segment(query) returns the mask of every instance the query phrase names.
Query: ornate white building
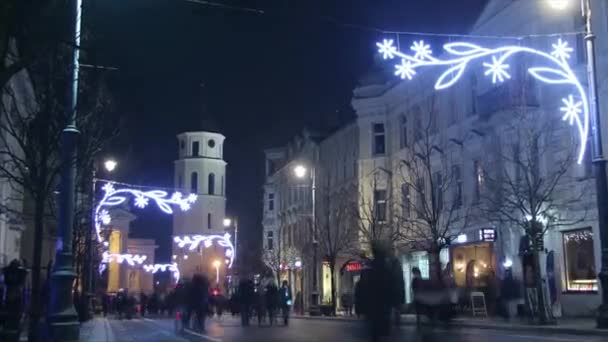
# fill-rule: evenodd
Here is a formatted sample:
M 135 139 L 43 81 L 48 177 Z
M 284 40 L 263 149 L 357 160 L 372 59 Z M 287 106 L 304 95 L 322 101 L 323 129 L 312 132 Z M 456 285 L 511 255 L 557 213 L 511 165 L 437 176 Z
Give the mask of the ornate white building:
M 225 216 L 226 199 L 225 192 L 225 177 L 226 163 L 223 159 L 223 146 L 225 138 L 222 134 L 213 132 L 199 131 L 197 132 L 185 132 L 178 135 L 179 157 L 174 164 L 174 182 L 176 190 L 185 194 L 196 193 L 198 198 L 189 211 L 175 213 L 173 221 L 173 236 L 212 235 L 224 235 L 223 220 Z M 173 244 L 173 261 L 178 263 L 182 277 L 189 278 L 195 273 L 204 273 L 208 275 L 210 280 L 215 280 L 215 270 L 214 261 L 220 261 L 219 274 L 225 274 L 226 268 L 224 252 L 222 248 L 216 244 L 207 248 L 202 244 L 192 251 Z

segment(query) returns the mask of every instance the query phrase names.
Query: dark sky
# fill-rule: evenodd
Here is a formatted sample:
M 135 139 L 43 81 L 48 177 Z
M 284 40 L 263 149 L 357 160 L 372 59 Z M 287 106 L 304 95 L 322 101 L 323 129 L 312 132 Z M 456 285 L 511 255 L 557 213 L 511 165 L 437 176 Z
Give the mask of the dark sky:
M 239 217 L 242 241 L 256 247 L 261 240 L 261 188 L 263 181 L 263 148 L 284 144 L 304 127 L 323 127 L 348 119 L 352 112 L 349 103 L 357 80 L 371 65 L 375 52 L 374 44 L 383 34 L 351 26 L 375 27 L 385 30 L 461 33 L 471 26 L 486 0 L 304 0 L 216 1 L 225 4 L 261 9 L 264 14 L 190 3 L 180 0 L 85 0 L 85 27 L 95 38 L 93 48 L 97 63 L 120 68 L 109 75 L 109 86 L 115 98 L 116 109 L 124 119 L 121 137 L 107 153 L 116 156 L 121 164 L 116 176 L 120 181 L 171 188 L 173 176 L 173 161 L 177 155 L 176 133 L 201 129 L 204 116 L 213 119 L 227 138 L 224 156 L 228 163 L 227 179 L 228 213 Z M 141 212 L 133 230 L 135 236 L 156 238 L 161 247 L 157 258 L 169 258 L 171 218 L 151 209 Z

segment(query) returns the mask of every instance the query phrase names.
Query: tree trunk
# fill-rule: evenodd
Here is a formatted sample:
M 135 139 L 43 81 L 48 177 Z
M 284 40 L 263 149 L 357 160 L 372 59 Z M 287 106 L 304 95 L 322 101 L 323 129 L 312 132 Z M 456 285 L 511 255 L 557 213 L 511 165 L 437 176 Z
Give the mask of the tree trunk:
M 429 252 L 429 276 L 432 281 L 442 285 L 442 272 L 440 258 L 439 253 L 439 249 L 433 246 Z
M 539 321 L 540 324 L 547 324 L 549 321 L 548 313 L 548 309 L 546 306 L 544 294 L 545 290 L 543 285 L 542 280 L 540 265 L 540 254 L 538 251 L 538 247 L 535 242 L 534 245 L 533 259 L 534 265 L 534 280 L 536 285 Z
M 336 299 L 335 278 L 335 265 L 336 261 L 334 260 L 330 260 L 329 263 L 330 274 L 331 290 L 331 296 L 332 314 L 335 315 L 336 311 L 336 304 L 337 306 Z
M 34 219 L 34 251 L 32 265 L 32 275 L 30 309 L 30 316 L 28 332 L 28 342 L 36 342 L 40 339 L 38 337 L 39 327 L 39 321 L 41 314 L 42 303 L 41 298 L 41 292 L 42 288 L 41 283 L 41 262 L 43 243 L 44 215 L 45 201 L 43 197 L 39 195 L 35 198 Z

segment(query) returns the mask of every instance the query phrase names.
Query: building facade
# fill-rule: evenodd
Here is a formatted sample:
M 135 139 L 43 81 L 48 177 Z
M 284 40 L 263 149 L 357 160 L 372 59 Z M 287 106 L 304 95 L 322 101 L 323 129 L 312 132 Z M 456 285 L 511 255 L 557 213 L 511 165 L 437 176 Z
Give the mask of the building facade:
M 178 135 L 179 156 L 174 165 L 174 182 L 176 190 L 184 194 L 198 194 L 197 200 L 187 212 L 176 211 L 173 217 L 173 236 L 210 235 L 224 235 L 223 221 L 225 217 L 226 199 L 225 189 L 226 175 L 226 163 L 223 159 L 223 148 L 225 137 L 219 133 L 201 131 L 197 132 L 186 132 Z M 182 277 L 191 278 L 194 273 L 204 273 L 211 279 L 216 279 L 216 270 L 215 261 L 221 261 L 219 272 L 222 280 L 226 274 L 226 267 L 223 247 L 214 244 L 207 248 L 202 244 L 192 251 L 173 244 L 173 261 L 178 263 Z

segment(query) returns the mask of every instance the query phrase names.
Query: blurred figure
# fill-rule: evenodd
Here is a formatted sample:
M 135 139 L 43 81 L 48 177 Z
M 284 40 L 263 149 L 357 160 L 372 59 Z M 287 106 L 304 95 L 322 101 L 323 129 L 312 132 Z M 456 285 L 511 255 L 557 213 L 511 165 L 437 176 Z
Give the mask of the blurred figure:
M 274 322 L 275 315 L 278 304 L 278 291 L 277 287 L 274 282 L 270 282 L 266 287 L 265 297 L 266 311 L 269 320 L 269 324 L 272 326 Z
M 420 269 L 417 267 L 412 267 L 412 280 L 411 287 L 413 295 L 413 301 L 416 318 L 416 322 L 418 327 L 420 326 L 420 318 L 423 313 L 421 300 L 420 299 L 421 294 L 420 293 L 422 289 L 422 277 Z
M 370 329 L 372 341 L 378 341 L 384 336 L 388 336 L 390 332 L 390 319 L 394 301 L 394 289 L 393 278 L 387 248 L 377 243 L 372 246 L 373 258 L 371 265 L 367 287 L 363 289 L 364 303 L 366 312 L 365 313 Z
M 254 284 L 252 280 L 248 279 L 243 279 L 239 284 L 238 293 L 238 297 L 240 304 L 241 322 L 243 326 L 249 326 L 250 317 L 254 296 Z
M 208 310 L 209 294 L 209 283 L 206 277 L 200 274 L 195 274 L 193 277 L 187 292 L 188 293 L 187 304 L 188 318 L 191 318 L 193 312 L 196 316 L 196 323 L 199 330 L 203 332 L 205 331 L 205 321 Z
M 352 310 L 353 306 L 353 297 L 351 293 L 346 292 L 341 295 L 341 300 L 342 306 L 344 309 L 346 317 L 347 316 L 352 316 L 353 314 Z
M 279 291 L 279 304 L 281 308 L 284 324 L 287 326 L 288 325 L 290 308 L 292 304 L 292 294 L 291 289 L 287 281 L 283 281 L 282 285 Z
M 511 268 L 505 270 L 505 275 L 501 285 L 501 297 L 502 309 L 503 317 L 507 320 L 509 320 L 517 314 L 517 303 L 521 297 L 521 285 L 517 282 L 513 276 Z

